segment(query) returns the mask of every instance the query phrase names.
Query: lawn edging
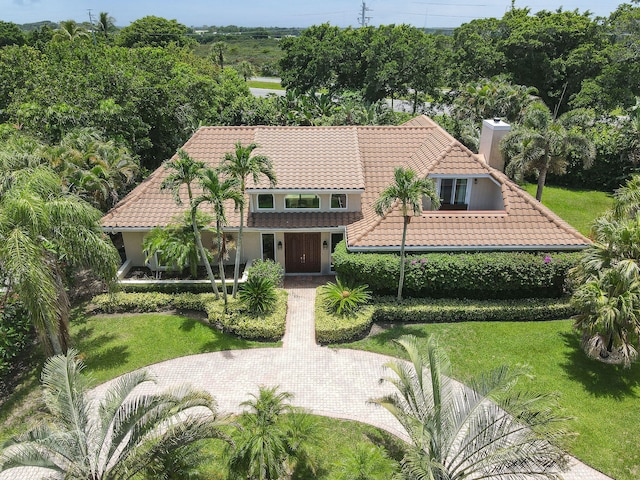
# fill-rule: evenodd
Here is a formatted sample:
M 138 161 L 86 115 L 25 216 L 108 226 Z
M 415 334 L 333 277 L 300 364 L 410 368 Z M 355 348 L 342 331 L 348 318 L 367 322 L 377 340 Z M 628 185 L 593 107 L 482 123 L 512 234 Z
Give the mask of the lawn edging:
M 214 293 L 194 293 L 188 292 L 175 294 L 156 292 L 119 292 L 97 295 L 92 299 L 90 308 L 95 312 L 112 313 L 137 313 L 166 311 L 172 309 L 205 312 L 209 325 L 223 332 L 232 334 L 248 340 L 271 341 L 279 341 L 283 336 L 285 331 L 288 293 L 284 290 L 278 288 L 277 292 L 278 300 L 275 308 L 271 313 L 260 316 L 255 316 L 248 313 L 240 301 L 229 297 L 226 312 L 222 300 L 216 300 Z

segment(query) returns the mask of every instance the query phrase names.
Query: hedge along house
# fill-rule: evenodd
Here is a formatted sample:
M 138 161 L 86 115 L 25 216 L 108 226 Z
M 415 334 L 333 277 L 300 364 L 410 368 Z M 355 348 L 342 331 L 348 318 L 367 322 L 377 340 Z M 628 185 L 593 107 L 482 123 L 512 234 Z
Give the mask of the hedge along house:
M 272 161 L 277 178 L 277 187 L 269 188 L 266 178 L 256 185 L 247 182 L 247 203 L 243 244 L 243 260 L 272 259 L 283 265 L 287 274 L 326 274 L 332 271 L 331 254 L 336 244 L 345 238 L 348 250 L 354 252 L 399 252 L 402 232 L 402 217 L 397 207 L 383 219 L 374 213 L 373 204 L 384 188 L 392 182 L 394 167 L 403 166 L 435 181 L 442 205 L 438 211 L 432 211 L 426 203 L 421 215 L 411 218 L 405 249 L 416 252 L 444 251 L 553 251 L 582 249 L 591 242 L 511 181 L 502 173 L 503 163 L 497 145 L 509 126 L 498 120 L 484 121 L 479 155 L 474 154 L 426 116 L 420 116 L 400 126 L 284 127 L 201 127 L 183 147 L 192 157 L 214 168 L 219 165 L 225 153 L 234 151 L 235 142 L 259 144 L 254 154 L 265 155 Z M 186 208 L 177 206 L 169 192 L 161 192 L 159 187 L 168 172 L 161 166 L 103 217 L 102 224 L 107 233 L 122 233 L 128 266 L 142 266 L 146 263 L 141 241 L 153 227 L 169 225 Z M 239 214 L 229 204 L 225 234 L 235 236 L 239 228 Z M 205 246 L 213 247 L 213 234 L 204 235 Z M 153 261 L 149 266 L 153 269 L 162 268 Z

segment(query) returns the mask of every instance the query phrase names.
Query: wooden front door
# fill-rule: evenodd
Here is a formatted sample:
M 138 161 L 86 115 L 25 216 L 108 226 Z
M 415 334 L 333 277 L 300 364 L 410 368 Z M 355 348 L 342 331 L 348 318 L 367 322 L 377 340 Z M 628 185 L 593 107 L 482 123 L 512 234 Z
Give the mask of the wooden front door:
M 285 233 L 285 268 L 287 273 L 319 273 L 321 270 L 321 233 Z

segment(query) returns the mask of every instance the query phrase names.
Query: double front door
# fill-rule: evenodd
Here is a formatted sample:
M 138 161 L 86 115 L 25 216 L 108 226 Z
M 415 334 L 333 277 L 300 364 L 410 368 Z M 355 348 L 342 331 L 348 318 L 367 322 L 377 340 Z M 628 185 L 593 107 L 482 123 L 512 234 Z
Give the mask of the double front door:
M 304 233 L 285 233 L 285 268 L 287 273 L 317 273 L 321 272 L 321 233 Z

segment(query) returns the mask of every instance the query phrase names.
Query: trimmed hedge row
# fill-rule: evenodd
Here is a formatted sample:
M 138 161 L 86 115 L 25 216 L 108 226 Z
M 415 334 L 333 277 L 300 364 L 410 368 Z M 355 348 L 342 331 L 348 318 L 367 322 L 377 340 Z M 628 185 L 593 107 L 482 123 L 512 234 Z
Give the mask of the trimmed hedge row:
M 364 307 L 353 315 L 343 316 L 335 314 L 329 313 L 320 302 L 316 302 L 315 309 L 315 327 L 316 341 L 321 344 L 338 343 L 360 338 L 366 336 L 370 329 L 372 322 L 373 306 L 369 305 Z
M 177 294 L 185 292 L 197 294 L 202 293 L 212 293 L 212 288 L 211 283 L 207 282 L 196 283 L 190 282 L 177 283 L 164 281 L 148 282 L 142 283 L 134 283 L 122 282 L 119 284 L 122 291 L 132 293 L 152 293 L 154 292 L 170 294 Z M 227 284 L 227 291 L 231 293 L 232 281 L 231 285 Z M 218 285 L 218 289 L 221 290 L 221 285 Z
M 577 264 L 580 256 L 578 252 L 537 253 L 514 252 L 480 252 L 476 253 L 438 253 L 414 254 L 406 256 L 404 294 L 413 297 L 495 299 L 524 298 L 557 298 L 564 294 L 567 271 Z M 367 253 L 348 253 L 343 241 L 336 248 L 333 257 L 336 272 L 343 281 L 353 284 L 368 284 L 370 289 L 377 294 L 393 294 L 397 289 L 399 274 L 399 257 L 395 254 Z
M 283 290 L 277 290 L 278 301 L 276 307 L 270 314 L 262 316 L 253 316 L 246 311 L 243 304 L 237 300 L 230 298 L 228 308 L 225 314 L 223 302 L 215 300 L 214 294 L 210 293 L 199 294 L 191 293 L 168 294 L 155 292 L 139 293 L 118 292 L 111 294 L 104 294 L 94 297 L 92 301 L 95 310 L 107 313 L 141 312 L 150 312 L 170 309 L 193 310 L 206 312 L 210 324 L 223 331 L 246 339 L 255 340 L 276 341 L 281 339 L 284 334 L 286 322 L 287 300 L 287 293 Z

